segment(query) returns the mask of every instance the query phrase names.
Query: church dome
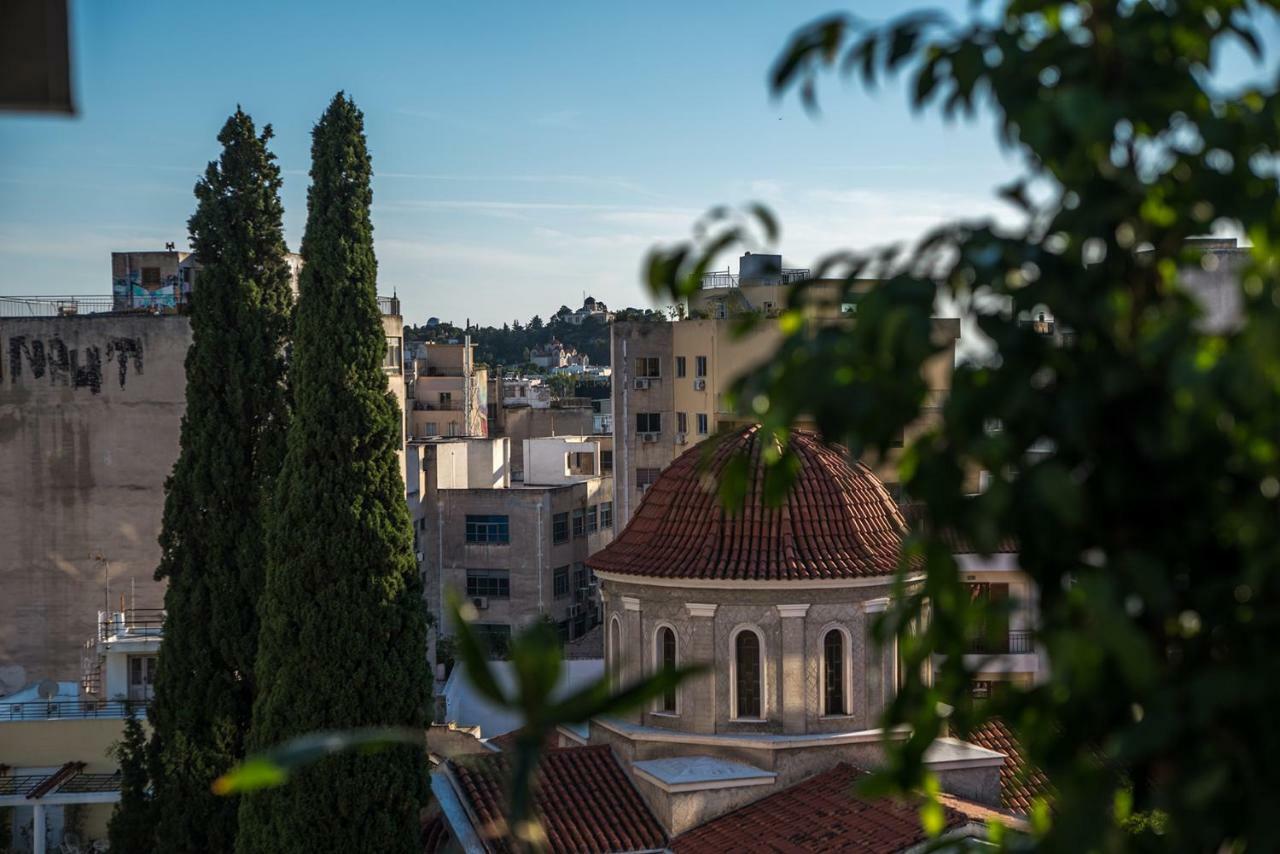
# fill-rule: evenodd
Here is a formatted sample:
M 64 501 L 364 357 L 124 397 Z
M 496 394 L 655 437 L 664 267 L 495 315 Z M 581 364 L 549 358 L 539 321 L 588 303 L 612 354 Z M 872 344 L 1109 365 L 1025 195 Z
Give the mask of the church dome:
M 827 444 L 811 432 L 793 431 L 790 442 L 799 462 L 799 472 L 784 503 L 770 507 L 764 499 L 764 446 L 771 440 L 756 425 L 707 441 L 683 453 L 652 483 L 628 526 L 605 548 L 588 559 L 586 564 L 598 572 L 654 578 L 717 581 L 833 581 L 893 575 L 908 525 L 881 481 L 863 464 L 849 461 L 845 449 Z M 727 512 L 716 490 L 732 459 L 743 453 L 748 460 L 746 501 L 736 512 Z

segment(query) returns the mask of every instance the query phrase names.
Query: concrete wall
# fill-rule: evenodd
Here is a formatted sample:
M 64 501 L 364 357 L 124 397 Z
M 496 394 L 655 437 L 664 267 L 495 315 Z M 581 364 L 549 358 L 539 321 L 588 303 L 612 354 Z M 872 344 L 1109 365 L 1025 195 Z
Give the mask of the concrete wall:
M 112 607 L 123 592 L 140 608 L 162 606 L 164 586 L 151 578 L 159 560 L 158 538 L 164 498 L 163 485 L 177 456 L 181 418 L 185 408 L 185 355 L 192 339 L 188 319 L 177 315 L 93 315 L 61 318 L 0 319 L 0 544 L 0 695 L 42 678 L 78 679 L 81 645 L 93 634 L 97 611 L 104 607 L 104 570 L 109 570 Z
M 593 411 L 589 408 L 555 409 L 537 409 L 529 407 L 503 407 L 498 419 L 502 425 L 494 424 L 494 435 L 505 435 L 511 438 L 511 464 L 513 473 L 518 479 L 523 477 L 524 466 L 523 443 L 525 439 L 567 435 L 591 435 L 593 428 Z
M 595 476 L 600 474 L 600 446 L 589 437 L 546 437 L 523 440 L 525 463 L 524 480 L 525 484 L 552 485 L 576 482 L 584 476 Z M 571 472 L 571 455 L 589 455 L 589 460 L 580 472 Z

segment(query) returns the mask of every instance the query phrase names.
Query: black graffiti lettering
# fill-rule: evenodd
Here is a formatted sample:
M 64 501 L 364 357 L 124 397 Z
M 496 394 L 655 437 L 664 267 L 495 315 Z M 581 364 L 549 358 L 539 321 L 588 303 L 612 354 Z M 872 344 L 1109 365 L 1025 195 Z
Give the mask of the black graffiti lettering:
M 121 389 L 125 386 L 127 374 L 127 366 L 129 358 L 132 357 L 134 368 L 138 374 L 143 373 L 143 354 L 141 340 L 134 338 L 112 338 L 107 345 L 107 359 L 109 363 L 114 357 L 119 364 L 119 382 Z
M 71 382 L 71 371 L 68 350 L 61 338 L 54 338 L 49 341 L 47 356 L 47 362 L 50 375 L 51 384 L 56 385 L 60 383 L 69 386 Z
M 71 368 L 73 375 L 73 388 L 89 388 L 94 395 L 100 393 L 102 379 L 100 349 L 96 347 L 84 347 L 83 351 L 84 357 L 84 366 L 79 365 L 78 351 L 71 351 Z
M 34 377 L 39 378 L 43 376 L 45 371 L 45 355 L 43 342 L 39 340 L 33 340 L 28 345 L 26 336 L 14 336 L 10 338 L 9 353 L 11 382 L 16 381 L 22 372 L 22 359 L 24 355 Z

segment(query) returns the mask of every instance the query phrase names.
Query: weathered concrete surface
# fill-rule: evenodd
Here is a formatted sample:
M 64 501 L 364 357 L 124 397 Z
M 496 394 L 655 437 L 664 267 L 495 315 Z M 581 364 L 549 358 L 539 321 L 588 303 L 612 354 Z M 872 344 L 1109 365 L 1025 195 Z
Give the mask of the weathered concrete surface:
M 94 632 L 96 613 L 106 602 L 104 576 L 108 569 L 113 608 L 123 592 L 137 608 L 162 606 L 163 585 L 152 579 L 159 557 L 158 542 L 166 479 L 177 456 L 185 396 L 184 358 L 192 338 L 187 317 L 104 314 L 79 317 L 0 319 L 0 695 L 43 678 L 78 679 L 80 647 Z

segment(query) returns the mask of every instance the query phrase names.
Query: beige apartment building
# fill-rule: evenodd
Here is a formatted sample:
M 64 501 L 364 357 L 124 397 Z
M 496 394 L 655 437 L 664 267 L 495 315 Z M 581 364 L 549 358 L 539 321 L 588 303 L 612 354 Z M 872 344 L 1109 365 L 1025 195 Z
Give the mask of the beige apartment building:
M 180 427 L 186 400 L 185 358 L 193 337 L 183 302 L 174 312 L 145 306 L 116 310 L 113 295 L 98 297 L 0 297 L 0 544 L 0 698 L 47 679 L 63 681 L 79 678 L 81 639 L 92 634 L 94 610 L 103 607 L 105 594 L 127 592 L 138 608 L 160 607 L 165 585 L 152 577 L 160 558 L 158 539 L 164 501 L 164 484 L 178 455 Z M 405 396 L 402 356 L 403 323 L 396 297 L 378 298 L 387 344 L 385 366 L 389 389 L 403 408 Z M 184 253 L 115 253 L 112 267 L 126 254 L 133 264 L 150 263 L 147 255 L 173 256 L 175 265 L 193 260 Z
M 443 607 L 451 591 L 476 609 L 474 627 L 501 645 L 518 629 L 544 615 L 558 623 L 565 639 L 577 638 L 599 622 L 599 603 L 595 584 L 584 560 L 611 541 L 615 527 L 612 478 L 601 474 L 601 446 L 591 435 L 525 439 L 523 480 L 512 479 L 510 438 L 438 438 L 410 441 L 410 509 L 429 609 L 442 636 L 452 632 Z
M 768 317 L 776 315 L 785 302 L 787 285 L 808 275 L 808 271 L 781 269 L 781 256 L 744 255 L 741 274 L 710 273 L 702 290 L 689 300 L 688 320 L 614 322 L 611 331 L 611 353 L 614 379 L 612 393 L 615 477 L 619 521 L 626 524 L 644 492 L 680 453 L 717 432 L 750 423 L 753 417 L 729 409 L 724 396 L 737 379 L 771 358 L 783 338 L 778 321 L 767 320 L 743 337 L 734 330 L 734 316 L 754 310 Z M 936 319 L 933 328 L 942 351 L 924 367 L 931 396 L 926 414 L 904 437 L 904 442 L 926 427 L 949 391 L 960 330 L 958 319 Z M 806 307 L 813 323 L 853 323 L 851 307 L 839 303 L 840 282 L 815 285 Z M 892 491 L 897 487 L 896 454 L 886 460 L 867 460 Z
M 475 347 L 468 336 L 457 342 L 429 342 L 419 345 L 415 353 L 411 375 L 411 393 L 412 407 L 409 413 L 409 435 L 414 438 L 469 436 L 483 437 L 489 435 L 488 416 L 488 370 L 475 364 Z

